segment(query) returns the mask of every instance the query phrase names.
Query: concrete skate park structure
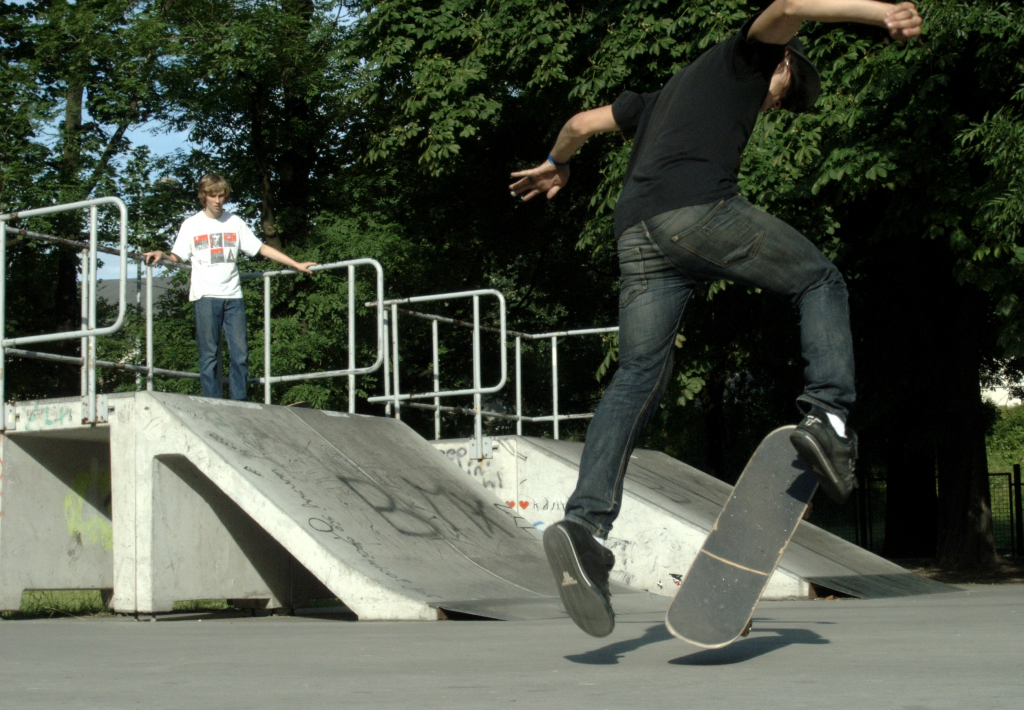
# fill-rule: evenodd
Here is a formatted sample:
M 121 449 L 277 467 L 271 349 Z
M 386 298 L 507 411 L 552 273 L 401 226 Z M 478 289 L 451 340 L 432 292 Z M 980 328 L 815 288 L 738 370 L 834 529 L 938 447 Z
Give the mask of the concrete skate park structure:
M 730 485 L 662 453 L 637 448 L 627 470 L 622 509 L 607 544 L 616 554 L 616 568 L 611 575 L 623 584 L 661 594 L 674 594 L 677 584 L 692 563 L 733 489 Z M 467 457 L 470 442 L 462 440 L 439 441 L 434 443 L 448 458 L 540 529 L 562 518 L 566 500 L 575 487 L 583 443 L 519 436 L 494 437 L 494 458 L 476 461 Z M 800 525 L 762 599 L 813 598 L 820 590 L 835 591 L 864 599 L 944 592 L 947 588 L 924 578 L 804 521 Z
M 447 610 L 503 620 L 561 616 L 554 586 L 542 554 L 537 528 L 556 520 L 573 481 L 580 444 L 515 437 L 499 439 L 499 455 L 483 462 L 487 475 L 459 466 L 465 443 L 438 443 L 440 451 L 396 419 L 158 393 L 141 392 L 109 397 L 106 425 L 81 426 L 78 400 L 16 404 L 16 426 L 4 435 L 0 533 L 0 609 L 18 609 L 23 589 L 112 589 L 114 610 L 127 613 L 170 612 L 175 601 L 217 598 L 262 608 L 302 607 L 308 599 L 336 596 L 361 619 L 436 619 Z M 620 563 L 614 604 L 623 612 L 656 610 L 668 600 L 644 592 L 672 593 L 671 574 L 684 574 L 729 492 L 727 485 L 658 453 L 638 451 L 630 467 L 627 500 L 612 544 Z M 916 594 L 946 590 L 805 523 L 769 588 L 771 598 L 809 597 L 815 584 L 865 597 Z
M 558 421 L 591 416 L 558 412 L 557 344 L 560 337 L 610 332 L 611 328 L 531 335 L 506 331 L 504 297 L 497 291 L 485 290 L 385 301 L 381 265 L 366 259 L 313 267 L 349 271 L 349 365 L 339 370 L 271 376 L 270 282 L 293 271 L 262 272 L 264 291 L 264 404 L 236 402 L 154 392 L 154 375 L 197 377 L 153 367 L 152 270 L 147 268 L 146 365 L 98 362 L 95 339 L 119 329 L 125 311 L 126 211 L 116 197 L 22 213 L 20 217 L 89 208 L 91 241 L 83 255 L 82 331 L 15 338 L 3 338 L 3 273 L 0 277 L 0 357 L 37 357 L 81 367 L 82 397 L 4 404 L 0 486 L 0 610 L 18 609 L 24 589 L 102 589 L 117 612 L 150 614 L 171 611 L 176 601 L 228 598 L 236 605 L 273 609 L 301 607 L 310 599 L 336 596 L 361 619 L 432 620 L 456 613 L 499 619 L 549 619 L 563 614 L 539 541 L 539 530 L 559 518 L 577 475 L 581 444 L 559 441 Z M 728 495 L 731 487 L 662 454 L 637 450 L 627 473 L 626 500 L 611 543 L 619 561 L 613 601 L 619 614 L 665 609 L 676 577 L 685 573 Z M 922 594 L 948 590 L 804 523 L 768 588 L 767 598 L 808 598 L 820 587 L 866 598 Z M 431 322 L 434 338 L 434 392 L 400 392 L 398 304 L 472 298 L 473 323 L 406 311 Z M 96 209 L 115 204 L 121 213 L 119 316 L 114 324 L 101 329 L 96 322 Z M 551 416 L 523 416 L 520 342 L 524 337 L 550 341 L 553 376 Z M 273 383 L 326 377 L 348 377 L 349 413 L 272 406 Z M 449 391 L 439 389 L 437 324 L 473 328 L 473 387 Z M 376 273 L 376 362 L 363 368 L 355 366 L 355 267 L 372 266 Z M 440 438 L 440 412 L 472 413 L 476 435 L 469 441 L 430 443 L 400 421 L 402 406 L 434 410 L 436 438 Z M 482 436 L 483 416 L 552 424 L 553 439 Z M 104 395 L 97 393 L 96 366 L 118 367 L 144 375 L 147 391 Z M 379 370 L 383 371 L 384 394 L 368 400 L 385 404 L 386 418 L 355 414 L 355 377 Z M 481 396 L 499 391 L 507 384 L 506 336 L 515 336 L 515 414 L 484 411 Z M 500 380 L 485 386 L 481 372 L 481 335 L 499 334 Z M 81 358 L 15 349 L 26 344 L 74 339 L 82 341 Z M 499 328 L 481 326 L 480 297 L 497 299 Z M 441 406 L 441 398 L 473 396 L 472 410 Z M 5 234 L 11 215 L 0 215 L 0 266 L 4 263 Z

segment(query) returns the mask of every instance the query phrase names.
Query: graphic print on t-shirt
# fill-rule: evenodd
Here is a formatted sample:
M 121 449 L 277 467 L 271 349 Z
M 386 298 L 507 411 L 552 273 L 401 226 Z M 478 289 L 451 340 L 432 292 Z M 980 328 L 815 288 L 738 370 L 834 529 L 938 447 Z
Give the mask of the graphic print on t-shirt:
M 193 247 L 199 263 L 217 264 L 232 263 L 237 261 L 236 253 L 238 246 L 238 238 L 236 232 L 224 232 L 198 235 L 193 240 Z
M 237 264 L 241 251 L 250 256 L 257 256 L 263 244 L 237 215 L 226 213 L 218 219 L 210 219 L 202 211 L 183 221 L 172 251 L 183 261 L 190 261 L 193 265 L 189 298 L 193 302 L 205 297 L 233 299 L 242 297 L 240 281 Z

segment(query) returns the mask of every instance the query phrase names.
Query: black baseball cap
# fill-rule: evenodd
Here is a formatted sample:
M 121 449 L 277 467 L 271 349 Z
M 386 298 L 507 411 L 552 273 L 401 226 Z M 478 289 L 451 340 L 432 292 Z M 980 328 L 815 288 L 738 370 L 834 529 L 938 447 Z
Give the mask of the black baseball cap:
M 783 100 L 782 107 L 798 113 L 810 111 L 813 107 L 821 91 L 821 78 L 819 72 L 811 61 L 806 55 L 801 41 L 794 36 L 786 45 L 792 59 L 791 68 L 794 62 L 797 70 L 791 73 L 791 82 L 789 90 Z

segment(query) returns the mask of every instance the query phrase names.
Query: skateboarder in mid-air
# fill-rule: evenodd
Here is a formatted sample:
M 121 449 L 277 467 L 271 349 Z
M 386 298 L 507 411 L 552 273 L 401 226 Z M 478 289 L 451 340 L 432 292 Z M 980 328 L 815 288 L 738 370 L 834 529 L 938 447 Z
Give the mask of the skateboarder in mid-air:
M 853 356 L 845 282 L 834 265 L 809 241 L 790 226 L 750 204 L 738 191 L 737 176 L 743 151 L 760 112 L 780 108 L 796 112 L 810 111 L 820 91 L 820 77 L 795 35 L 803 21 L 854 22 L 884 27 L 894 41 L 919 36 L 922 21 L 913 3 L 890 4 L 871 0 L 777 0 L 752 18 L 734 36 L 713 47 L 653 93 L 623 92 L 613 104 L 574 115 L 563 127 L 545 163 L 513 174 L 512 194 L 526 201 L 544 193 L 551 200 L 568 181 L 570 156 L 592 135 L 617 129 L 635 134 L 623 188 L 614 213 L 621 277 L 619 312 L 619 367 L 589 426 L 576 489 L 566 504 L 565 518 L 545 531 L 544 544 L 566 610 L 581 629 L 597 637 L 609 634 L 615 625 L 608 584 L 615 557 L 604 545 L 621 505 L 624 473 L 635 443 L 657 409 L 671 375 L 674 342 L 687 301 L 698 283 L 726 279 L 787 297 L 799 311 L 802 354 L 806 362 L 804 391 L 796 401 L 804 415 L 791 436 L 793 444 L 831 499 L 844 502 L 855 486 L 856 436 L 844 423 L 855 398 Z

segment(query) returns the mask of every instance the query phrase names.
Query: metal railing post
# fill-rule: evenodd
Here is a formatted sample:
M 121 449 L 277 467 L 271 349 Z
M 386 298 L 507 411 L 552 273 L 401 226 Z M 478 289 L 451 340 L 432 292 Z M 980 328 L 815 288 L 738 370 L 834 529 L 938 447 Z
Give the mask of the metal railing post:
M 433 392 L 440 392 L 439 364 L 439 331 L 438 320 L 431 321 L 432 333 L 433 373 Z M 435 396 L 434 401 L 435 408 L 434 416 L 435 440 L 440 440 L 441 436 L 441 421 L 440 398 Z
M 473 298 L 474 318 L 472 322 L 468 322 L 406 310 L 415 317 L 463 326 L 473 330 L 473 348 L 474 386 L 464 389 L 445 391 L 439 389 L 439 349 L 438 345 L 436 385 L 426 392 L 400 393 L 400 379 L 396 371 L 394 378 L 394 391 L 391 390 L 391 378 L 385 377 L 384 395 L 368 397 L 368 403 L 381 403 L 385 405 L 387 415 L 391 415 L 391 406 L 398 410 L 404 401 L 410 407 L 436 412 L 452 411 L 474 415 L 476 435 L 471 445 L 474 452 L 485 444 L 482 435 L 482 395 L 501 391 L 508 379 L 506 311 L 506 303 L 503 295 L 498 291 L 490 289 L 472 291 L 438 294 L 385 301 L 384 305 L 391 306 L 388 310 L 392 339 L 391 345 L 395 353 L 393 366 L 397 371 L 400 366 L 400 359 L 398 355 L 399 341 L 397 332 L 399 305 L 432 301 L 447 301 L 458 298 Z M 500 379 L 494 386 L 482 386 L 480 354 L 480 333 L 485 330 L 500 334 Z M 499 328 L 483 327 L 480 322 L 479 295 L 493 296 L 497 299 L 499 308 Z M 474 409 L 440 406 L 440 398 L 474 395 Z M 500 413 L 487 412 L 488 416 L 511 419 L 511 415 Z M 433 405 L 417 401 L 434 399 Z M 387 359 L 385 363 L 390 361 L 390 350 L 385 350 Z M 481 452 L 483 458 L 489 458 L 486 452 Z
M 113 204 L 118 208 L 120 217 L 119 250 L 115 253 L 121 257 L 119 272 L 119 295 L 118 314 L 113 324 L 93 330 L 87 335 L 95 337 L 108 335 L 118 331 L 123 325 L 126 312 L 127 246 L 127 208 L 119 198 L 107 197 L 44 208 L 28 210 L 0 215 L 0 223 L 14 218 L 23 219 L 43 215 L 71 211 L 88 207 L 92 208 L 102 205 Z M 4 338 L 4 347 L 11 349 L 26 344 L 78 339 L 86 335 L 77 330 L 71 331 L 13 338 Z M 95 237 L 91 235 L 89 246 L 94 277 L 97 246 Z M 52 239 L 46 235 L 36 235 L 25 232 L 33 238 L 44 237 Z M 81 242 L 73 242 L 77 247 Z M 70 240 L 57 240 L 66 243 Z M 22 233 L 26 230 L 16 230 Z M 93 223 L 95 227 L 95 217 Z
M 517 435 L 522 435 L 522 388 L 521 365 L 521 336 L 517 335 L 515 340 L 516 378 L 516 429 Z
M 264 398 L 265 404 L 271 404 L 272 395 L 271 388 L 271 284 L 269 275 L 264 275 L 263 279 L 264 283 Z
M 97 252 L 96 248 L 98 243 L 97 206 L 91 205 L 89 209 L 90 227 L 89 243 L 90 247 L 89 262 L 89 330 L 93 331 L 96 327 L 97 309 L 96 296 L 98 267 Z M 96 351 L 96 334 L 91 334 L 88 338 L 88 349 L 87 364 L 88 370 L 87 413 L 88 423 L 95 423 L 97 414 Z
M 474 294 L 473 299 L 473 387 L 475 391 L 474 396 L 474 434 L 477 446 L 477 451 L 481 458 L 484 458 L 482 427 L 482 416 L 481 412 L 482 396 L 480 391 L 482 383 L 481 376 L 480 349 L 480 319 L 479 296 Z
M 384 354 L 383 375 L 385 406 L 385 416 L 391 417 L 393 408 L 392 404 L 390 386 L 391 379 L 390 368 L 390 322 L 391 322 L 389 310 L 382 306 L 378 310 L 384 311 L 383 356 Z
M 4 416 L 0 419 L 3 423 L 0 428 L 5 429 L 7 421 L 5 407 L 6 349 L 3 344 L 6 337 L 5 325 L 6 285 L 6 260 L 7 226 L 6 220 L 0 220 L 0 408 L 3 412 Z
M 89 330 L 88 319 L 89 310 L 88 306 L 89 290 L 89 250 L 84 248 L 81 252 L 81 287 L 80 310 L 80 330 L 85 331 Z M 81 397 L 86 397 L 88 390 L 88 337 L 84 336 L 80 339 L 80 355 L 82 359 L 82 364 L 80 368 L 80 385 Z
M 552 377 L 552 411 L 553 439 L 559 440 L 558 388 L 557 336 L 551 336 L 551 355 Z
M 355 370 L 356 356 L 355 284 L 355 267 L 352 263 L 347 266 L 348 284 L 348 370 Z M 348 411 L 352 413 L 356 412 L 356 395 L 355 386 L 356 378 L 355 374 L 348 374 Z
M 1024 556 L 1024 501 L 1021 500 L 1024 493 L 1022 486 L 1021 464 L 1013 464 L 1013 483 L 1012 487 L 1014 503 L 1014 512 L 1015 534 L 1017 546 L 1016 553 L 1019 556 Z
M 394 418 L 401 420 L 401 403 L 399 398 L 400 392 L 400 362 L 399 347 L 398 324 L 398 313 L 396 304 L 392 304 L 391 309 L 391 333 L 394 356 L 393 380 L 394 396 Z
M 153 391 L 154 385 L 154 352 L 153 348 L 154 324 L 153 299 L 153 267 L 146 264 L 146 311 L 145 315 L 146 359 L 146 391 Z
M 377 329 L 376 358 L 373 364 L 362 368 L 355 367 L 356 356 L 355 339 L 354 266 L 367 265 L 374 267 L 376 275 L 376 300 L 366 304 L 381 306 L 384 302 L 384 279 L 382 266 L 374 259 L 356 259 L 313 266 L 309 270 L 316 272 L 346 268 L 349 276 L 349 308 L 350 324 L 348 368 L 342 369 L 275 376 L 271 374 L 271 360 L 265 360 L 265 375 L 261 378 L 250 378 L 250 382 L 262 382 L 265 386 L 265 398 L 269 404 L 270 399 L 269 386 L 278 383 L 345 377 L 349 378 L 350 411 L 354 411 L 355 389 L 354 377 L 375 372 L 383 366 L 387 368 L 385 352 L 388 341 L 386 330 L 386 311 L 382 306 L 377 309 Z M 278 270 L 240 274 L 242 280 L 264 278 L 264 328 L 265 358 L 269 358 L 272 352 L 271 335 L 270 281 L 273 277 L 299 274 L 295 269 Z

